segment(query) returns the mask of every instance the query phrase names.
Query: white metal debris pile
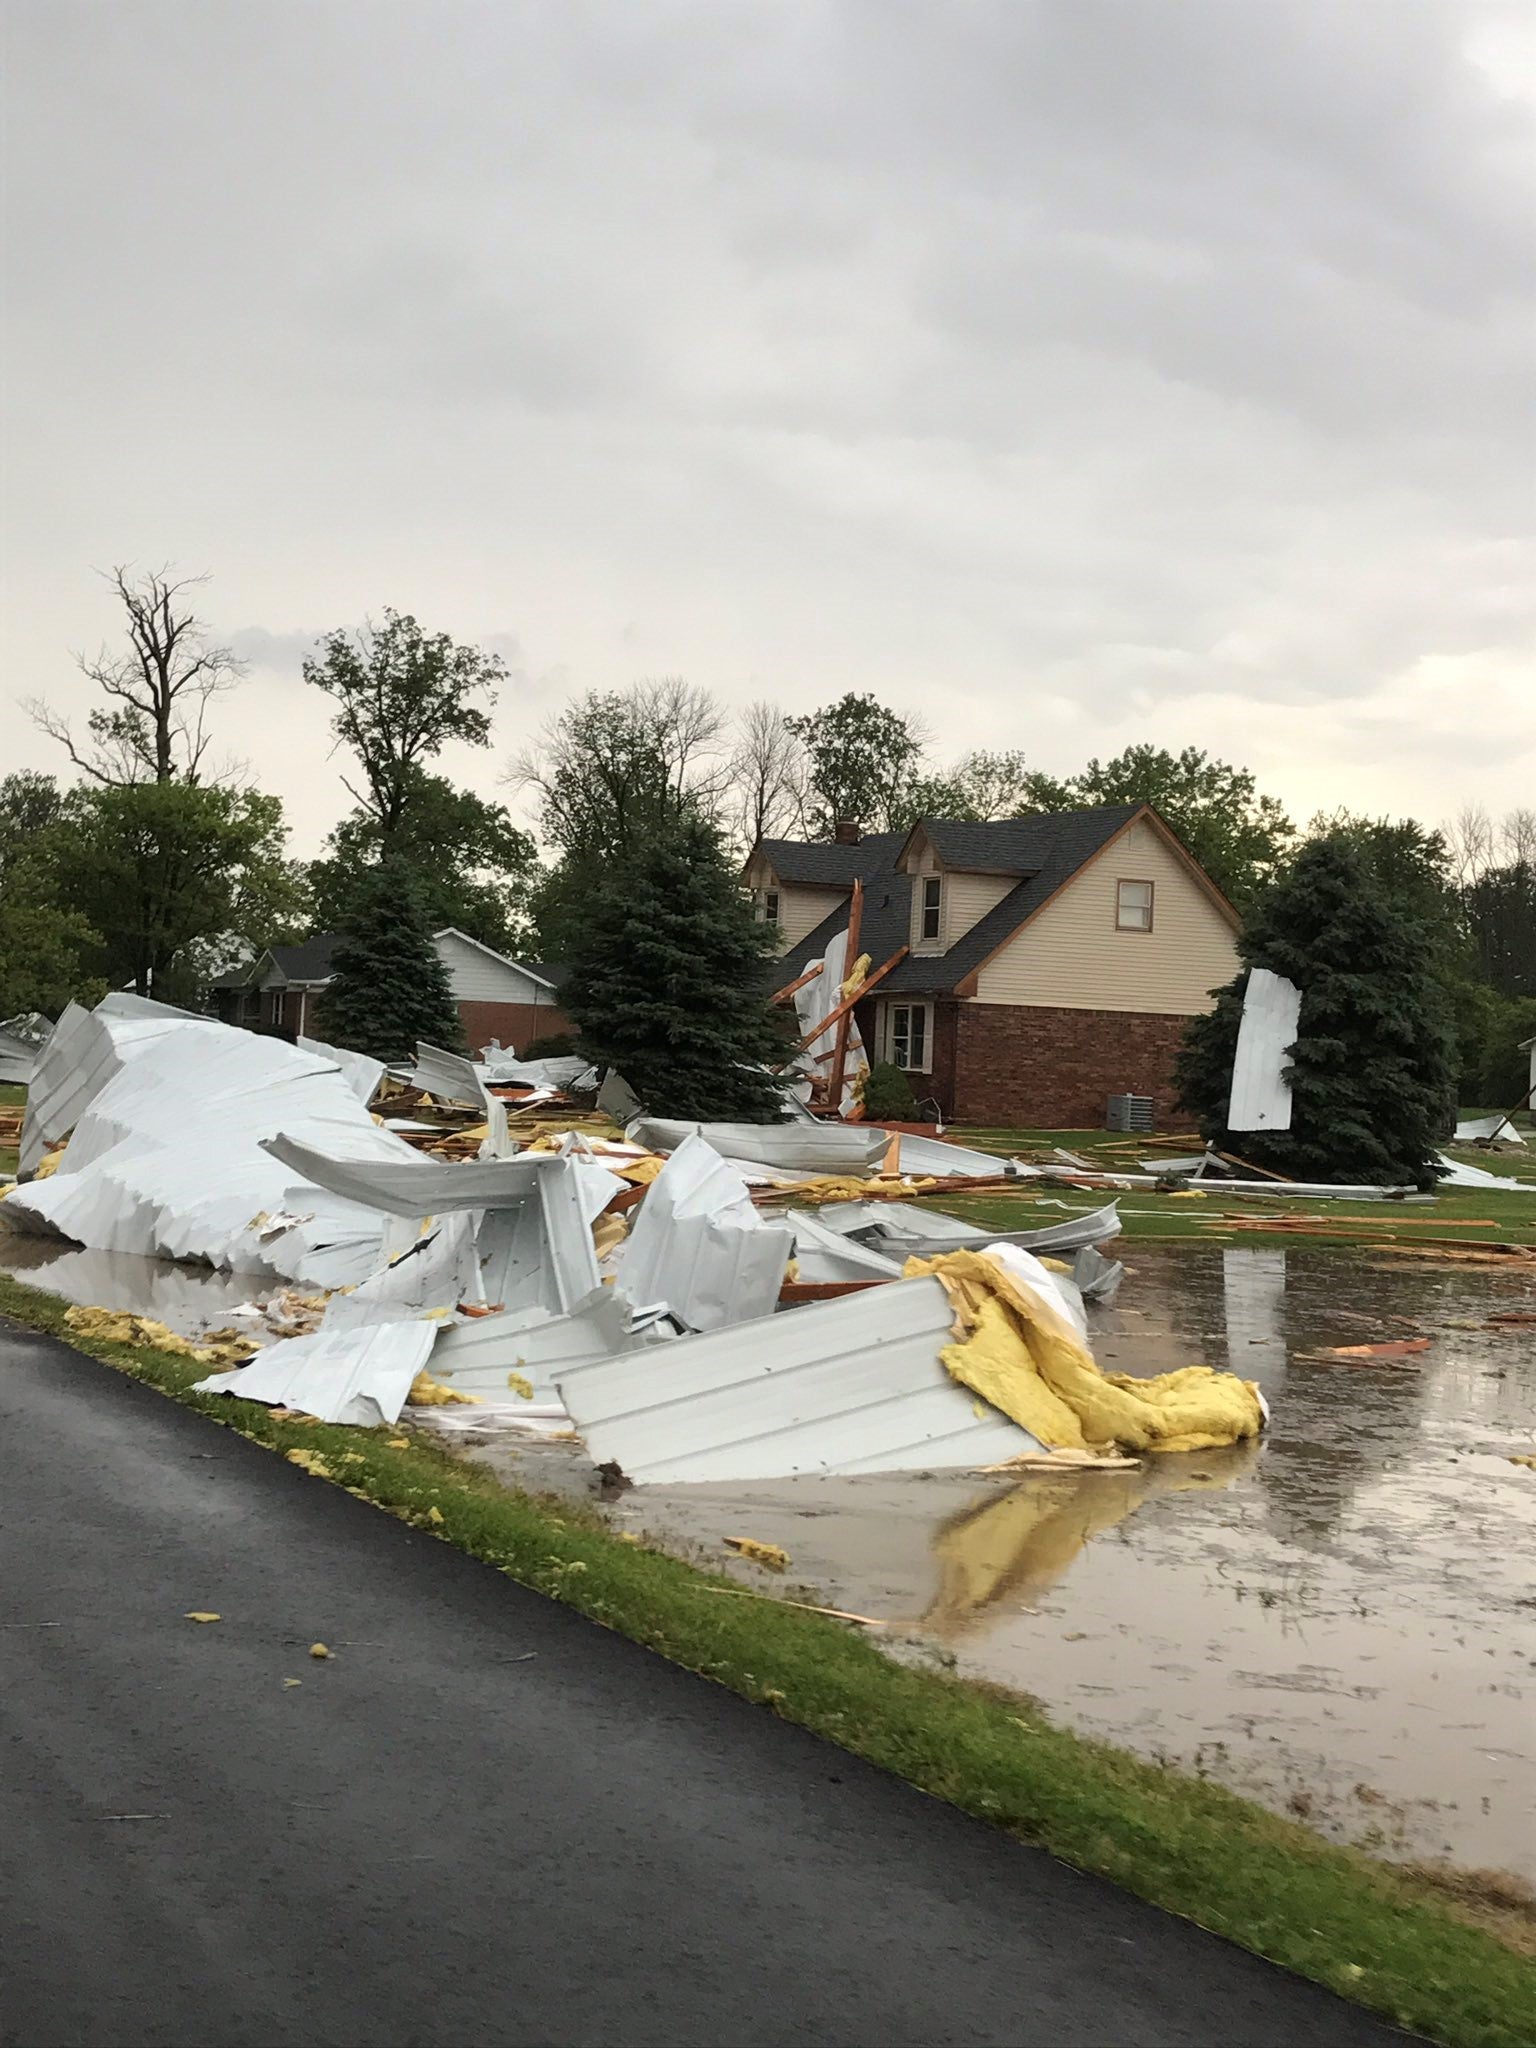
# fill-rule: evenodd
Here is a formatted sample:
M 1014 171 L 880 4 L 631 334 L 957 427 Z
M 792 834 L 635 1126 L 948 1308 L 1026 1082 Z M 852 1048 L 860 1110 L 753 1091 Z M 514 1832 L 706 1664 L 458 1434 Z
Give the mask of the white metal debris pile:
M 1148 1394 L 1165 1383 L 1105 1380 L 1088 1352 L 1083 1301 L 1112 1294 L 1122 1270 L 1095 1249 L 1119 1232 L 1116 1205 L 1002 1236 L 901 1198 L 933 1182 L 997 1181 L 1003 1164 L 990 1155 L 850 1124 L 735 1126 L 633 1119 L 623 1135 L 545 1129 L 520 1150 L 497 1115 L 499 1086 L 553 1092 L 598 1078 L 574 1062 L 520 1063 L 504 1052 L 478 1063 L 420 1047 L 412 1079 L 422 1093 L 486 1115 L 479 1158 L 426 1158 L 369 1111 L 380 1066 L 312 1040 L 293 1046 L 120 995 L 89 1012 L 69 1010 L 38 1057 L 22 1140 L 27 1179 L 0 1206 L 0 1220 L 101 1251 L 200 1262 L 275 1290 L 268 1308 L 241 1305 L 253 1357 L 201 1385 L 348 1424 L 393 1424 L 408 1400 L 458 1405 L 463 1419 L 582 1431 L 592 1455 L 636 1479 L 728 1477 L 966 1465 L 1100 1446 L 1078 1414 L 1124 1409 L 1105 1435 L 1130 1450 L 1176 1448 L 1258 1429 L 1257 1394 L 1227 1374 L 1175 1375 L 1168 1417 L 1147 1421 Z M 280 1283 L 315 1289 L 297 1322 Z

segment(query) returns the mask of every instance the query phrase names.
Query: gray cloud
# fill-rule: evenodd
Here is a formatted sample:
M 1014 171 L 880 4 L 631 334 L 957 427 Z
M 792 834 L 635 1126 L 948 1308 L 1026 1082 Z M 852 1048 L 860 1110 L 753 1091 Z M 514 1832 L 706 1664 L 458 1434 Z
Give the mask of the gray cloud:
M 112 629 L 89 565 L 131 556 L 212 566 L 205 607 L 253 663 L 228 739 L 289 800 L 301 838 L 313 844 L 341 802 L 321 703 L 297 679 L 310 632 L 391 604 L 505 653 L 502 758 L 566 691 L 678 670 L 738 701 L 768 692 L 797 709 L 859 686 L 972 743 L 1021 744 L 1053 769 L 1144 736 L 1244 757 L 1296 810 L 1342 801 L 1442 815 L 1467 797 L 1524 801 L 1534 776 L 1531 146 L 1536 87 L 1522 8 L 1427 0 L 1391 12 L 1306 0 L 1234 7 L 1229 0 L 797 0 L 724 9 L 707 0 L 446 5 L 340 0 L 318 9 L 142 0 L 130 10 L 19 0 L 7 11 L 7 384 L 29 395 L 7 432 L 5 559 L 10 672 L 78 708 L 66 650 Z M 6 725 L 7 754 L 45 762 L 39 741 Z M 453 764 L 489 792 L 500 759 Z

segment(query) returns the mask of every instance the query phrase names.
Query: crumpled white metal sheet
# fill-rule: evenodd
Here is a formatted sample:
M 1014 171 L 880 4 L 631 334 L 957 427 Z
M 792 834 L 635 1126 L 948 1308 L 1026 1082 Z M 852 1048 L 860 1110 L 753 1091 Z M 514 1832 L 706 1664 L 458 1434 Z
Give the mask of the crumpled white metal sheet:
M 597 1087 L 597 1077 L 589 1061 L 577 1056 L 557 1056 L 535 1060 L 520 1060 L 508 1049 L 491 1046 L 483 1048 L 479 1068 L 483 1079 L 502 1084 L 514 1084 L 560 1091 L 591 1078 L 591 1086 Z
M 366 1104 L 370 1102 L 386 1070 L 385 1063 L 362 1053 L 334 1046 L 316 1039 L 300 1036 L 295 1040 L 298 1050 L 329 1060 L 337 1066 L 360 1101 Z
M 432 1359 L 432 1375 L 459 1390 L 499 1401 L 525 1399 L 544 1406 L 558 1399 L 556 1380 L 569 1367 L 642 1347 L 645 1336 L 632 1330 L 628 1304 L 616 1287 L 598 1286 L 567 1315 L 553 1315 L 539 1308 L 450 1324 L 441 1330 Z M 532 1389 L 526 1397 L 509 1384 L 514 1373 Z
M 918 1177 L 960 1176 L 986 1178 L 1013 1175 L 1017 1170 L 1014 1162 L 1002 1157 L 919 1134 L 901 1133 L 898 1160 L 900 1174 Z M 881 1132 L 882 1145 L 888 1141 L 889 1133 Z
M 102 1089 L 131 1058 L 170 1029 L 207 1022 L 150 1000 L 119 993 L 108 996 L 90 1012 L 73 1003 L 68 1004 L 35 1060 L 24 1118 L 18 1167 L 22 1174 L 33 1174 L 44 1153 L 67 1139 Z
M 1227 1124 L 1231 1131 L 1289 1130 L 1292 1116 L 1292 1090 L 1283 1073 L 1298 1029 L 1302 992 L 1286 978 L 1257 966 L 1251 970 L 1245 992 L 1234 1058 Z
M 196 1391 L 228 1394 L 290 1408 L 327 1422 L 372 1427 L 397 1422 L 416 1374 L 426 1366 L 440 1327 L 432 1321 L 399 1320 L 363 1329 L 320 1333 L 277 1341 L 244 1366 L 210 1376 L 197 1385 Z
M 988 1231 L 945 1214 L 908 1203 L 852 1202 L 823 1205 L 817 1212 L 821 1221 L 835 1231 L 856 1236 L 880 1249 L 889 1249 L 893 1255 L 931 1257 L 948 1250 L 975 1249 L 990 1243 L 1008 1243 L 1032 1251 L 1067 1251 L 1100 1244 L 1121 1234 L 1117 1203 L 1111 1202 L 1100 1209 L 1031 1230 L 1008 1232 Z
M 803 1073 L 830 1075 L 830 1056 L 835 1053 L 836 1027 L 810 1036 L 842 1001 L 842 986 L 852 967 L 847 951 L 848 933 L 846 929 L 829 941 L 821 963 L 821 972 L 797 990 L 793 998 L 800 1038 L 812 1040 L 797 1061 Z M 838 1109 L 844 1115 L 853 1109 L 858 1099 L 858 1082 L 868 1067 L 868 1060 L 856 1019 L 849 1013 L 842 1096 Z
M 570 1369 L 558 1376 L 559 1391 L 595 1462 L 615 1465 L 635 1483 L 754 1480 L 806 1473 L 856 1473 L 988 1465 L 1043 1448 L 1036 1439 L 951 1379 L 938 1356 L 952 1335 L 953 1309 L 940 1283 L 921 1277 L 684 1339 L 652 1352 L 633 1352 Z
M 117 1012 L 79 1013 L 63 1045 L 81 1055 L 83 1067 L 60 1065 L 50 1080 L 49 1099 L 57 1105 L 88 1096 L 56 1174 L 19 1187 L 4 1206 L 8 1226 L 60 1235 L 101 1250 L 202 1261 L 224 1268 L 327 1286 L 355 1283 L 380 1262 L 383 1220 L 379 1214 L 302 1182 L 261 1142 L 283 1130 L 322 1152 L 417 1164 L 408 1145 L 374 1123 L 333 1062 L 284 1043 L 204 1019 Z
M 1526 1140 L 1523 1132 L 1511 1122 L 1507 1115 L 1501 1113 L 1486 1117 L 1461 1120 L 1456 1123 L 1454 1134 L 1455 1142 L 1462 1143 L 1498 1138 L 1501 1142 L 1526 1144 Z
M 887 1281 L 899 1278 L 905 1251 L 900 1259 L 829 1226 L 813 1211 L 796 1209 L 785 1218 L 793 1234 L 794 1252 L 798 1280 L 810 1284 L 829 1284 L 850 1281 Z
M 0 1084 L 25 1086 L 30 1084 L 38 1054 L 37 1048 L 0 1030 Z
M 753 1204 L 743 1177 L 699 1135 L 685 1135 L 648 1189 L 629 1237 L 613 1256 L 628 1298 L 639 1306 L 662 1302 L 690 1330 L 711 1329 L 771 1313 L 777 1301 L 795 1239 L 787 1224 L 766 1222 Z
M 833 1124 L 777 1124 L 702 1123 L 643 1117 L 630 1124 L 626 1135 L 649 1148 L 663 1152 L 676 1151 L 691 1134 L 702 1138 L 720 1157 L 808 1173 L 864 1173 L 878 1166 L 888 1146 L 888 1134 L 873 1127 Z

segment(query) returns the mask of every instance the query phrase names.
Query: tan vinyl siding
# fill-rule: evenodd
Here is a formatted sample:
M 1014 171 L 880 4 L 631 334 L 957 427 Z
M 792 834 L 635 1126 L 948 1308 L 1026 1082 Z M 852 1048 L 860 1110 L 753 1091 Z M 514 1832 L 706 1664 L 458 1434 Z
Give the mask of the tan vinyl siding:
M 1234 934 L 1225 917 L 1154 827 L 1140 821 L 1091 862 L 979 972 L 975 1000 L 985 1003 L 1194 1015 L 1211 1008 L 1208 991 L 1230 979 L 1238 968 Z M 1148 932 L 1116 929 L 1117 883 L 1123 879 L 1146 880 L 1154 884 L 1153 928 Z
M 943 910 L 944 945 L 951 947 L 990 910 L 1016 887 L 1020 878 L 1016 876 L 947 872 L 944 877 Z
M 779 925 L 781 936 L 781 950 L 787 950 L 815 928 L 838 907 L 847 903 L 849 892 L 837 889 L 780 884 Z

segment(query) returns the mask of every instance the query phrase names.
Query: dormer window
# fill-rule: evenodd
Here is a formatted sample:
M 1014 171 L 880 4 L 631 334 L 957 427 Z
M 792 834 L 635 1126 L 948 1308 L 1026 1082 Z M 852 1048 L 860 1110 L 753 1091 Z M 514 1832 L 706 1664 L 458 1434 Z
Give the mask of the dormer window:
M 942 879 L 936 875 L 923 878 L 921 885 L 922 890 L 919 935 L 922 940 L 938 940 L 941 932 L 942 910 Z
M 755 892 L 755 908 L 757 921 L 777 926 L 780 920 L 780 892 L 774 888 Z

